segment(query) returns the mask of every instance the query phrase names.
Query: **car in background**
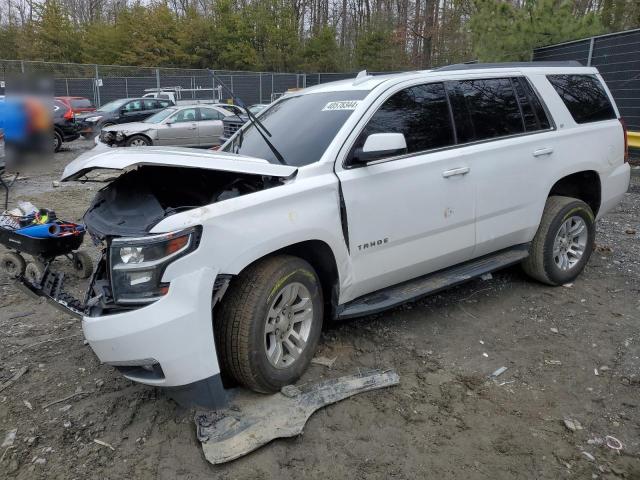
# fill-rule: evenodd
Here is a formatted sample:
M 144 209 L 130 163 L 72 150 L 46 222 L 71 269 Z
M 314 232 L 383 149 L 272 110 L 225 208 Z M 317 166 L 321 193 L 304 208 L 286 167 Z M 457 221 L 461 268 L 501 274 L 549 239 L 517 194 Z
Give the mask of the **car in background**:
M 245 112 L 240 109 L 241 111 L 240 113 L 236 113 L 234 116 L 228 117 L 223 121 L 224 125 L 224 132 L 220 142 L 225 143 L 230 137 L 246 123 L 249 119 Z M 268 106 L 270 104 L 255 104 L 248 107 L 252 114 L 256 115 Z
M 74 114 L 79 114 L 96 111 L 96 107 L 92 104 L 90 100 L 84 97 L 70 96 L 61 96 L 54 98 L 66 105 L 73 110 Z
M 109 146 L 147 146 L 152 145 L 171 146 L 208 147 L 220 145 L 220 138 L 223 132 L 223 118 L 234 115 L 227 109 L 211 105 L 191 105 L 187 106 L 173 106 L 165 109 L 140 122 L 122 124 L 103 128 L 98 139 Z
M 81 124 L 81 133 L 85 135 L 96 135 L 105 127 L 110 127 L 117 124 L 141 121 L 168 107 L 173 105 L 172 101 L 167 99 L 145 98 L 126 98 L 114 100 L 103 105 L 93 112 L 78 115 L 77 117 Z
M 70 142 L 76 140 L 80 135 L 80 127 L 76 120 L 75 115 L 71 107 L 58 100 L 54 100 L 52 106 L 53 134 L 53 148 L 56 153 L 61 149 L 63 142 Z

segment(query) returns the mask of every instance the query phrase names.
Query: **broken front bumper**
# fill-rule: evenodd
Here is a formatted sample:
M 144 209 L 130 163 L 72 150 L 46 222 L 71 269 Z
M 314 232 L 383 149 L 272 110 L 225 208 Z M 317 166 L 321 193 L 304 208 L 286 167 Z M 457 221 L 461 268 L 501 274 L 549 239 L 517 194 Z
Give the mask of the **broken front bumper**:
M 162 298 L 144 307 L 101 316 L 85 316 L 80 305 L 72 302 L 62 291 L 62 278 L 48 287 L 46 277 L 42 287 L 36 287 L 23 280 L 22 286 L 32 293 L 46 298 L 55 305 L 82 319 L 82 326 L 85 337 L 101 362 L 115 367 L 126 377 L 134 381 L 153 386 L 166 387 L 169 395 L 185 406 L 195 405 L 218 408 L 226 403 L 226 395 L 222 385 L 213 332 L 212 311 L 212 294 L 218 272 L 210 268 L 204 268 L 171 279 L 169 290 Z

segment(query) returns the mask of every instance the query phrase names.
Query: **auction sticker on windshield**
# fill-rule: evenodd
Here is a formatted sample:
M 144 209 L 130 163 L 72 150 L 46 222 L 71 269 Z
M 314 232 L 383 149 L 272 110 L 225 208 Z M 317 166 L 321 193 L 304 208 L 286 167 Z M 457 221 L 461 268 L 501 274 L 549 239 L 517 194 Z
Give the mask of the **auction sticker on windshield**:
M 354 110 L 360 102 L 360 100 L 345 100 L 341 101 L 333 101 L 326 104 L 322 111 L 350 110 Z

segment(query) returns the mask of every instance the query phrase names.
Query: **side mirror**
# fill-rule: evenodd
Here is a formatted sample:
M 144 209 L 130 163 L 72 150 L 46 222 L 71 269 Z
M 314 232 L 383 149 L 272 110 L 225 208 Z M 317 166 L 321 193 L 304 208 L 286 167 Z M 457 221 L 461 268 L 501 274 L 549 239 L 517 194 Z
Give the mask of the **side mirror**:
M 387 157 L 403 154 L 407 152 L 407 146 L 405 138 L 402 133 L 376 133 L 368 136 L 362 148 L 358 148 L 354 153 L 352 161 L 355 163 L 365 163 Z

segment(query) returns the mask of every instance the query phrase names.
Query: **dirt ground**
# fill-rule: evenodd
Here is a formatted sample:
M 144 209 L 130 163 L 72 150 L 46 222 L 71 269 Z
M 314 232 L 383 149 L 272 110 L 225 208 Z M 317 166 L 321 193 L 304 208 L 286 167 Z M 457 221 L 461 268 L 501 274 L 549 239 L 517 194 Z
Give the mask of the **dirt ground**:
M 640 478 L 640 245 L 640 170 L 635 169 L 629 193 L 620 207 L 598 223 L 597 248 L 584 274 L 571 286 L 552 288 L 529 281 L 517 267 L 495 273 L 491 280 L 479 280 L 385 313 L 332 326 L 323 333 L 319 355 L 338 358 L 332 369 L 313 365 L 302 382 L 353 373 L 363 368 L 395 368 L 401 377 L 400 386 L 362 394 L 320 410 L 310 418 L 301 437 L 276 441 L 243 458 L 220 467 L 207 464 L 196 438 L 192 412 L 181 408 L 160 391 L 128 381 L 107 366 L 101 365 L 83 338 L 79 321 L 23 294 L 8 278 L 0 276 L 0 386 L 22 368 L 29 368 L 17 381 L 0 392 L 0 443 L 12 429 L 18 429 L 13 445 L 0 448 L 0 478 L 82 478 L 191 479 L 350 478 L 397 479 Z M 65 164 L 89 146 L 89 142 L 74 142 L 47 167 L 48 173 L 33 174 L 18 182 L 12 193 L 12 202 L 22 199 L 57 210 L 60 217 L 78 220 L 97 186 L 77 184 L 53 188 Z M 622 451 L 613 450 L 604 444 L 607 434 L 622 442 Z M 502 365 L 508 370 L 493 381 L 486 377 Z M 564 420 L 578 422 L 576 431 L 569 429 Z M 94 443 L 97 438 L 114 448 Z

